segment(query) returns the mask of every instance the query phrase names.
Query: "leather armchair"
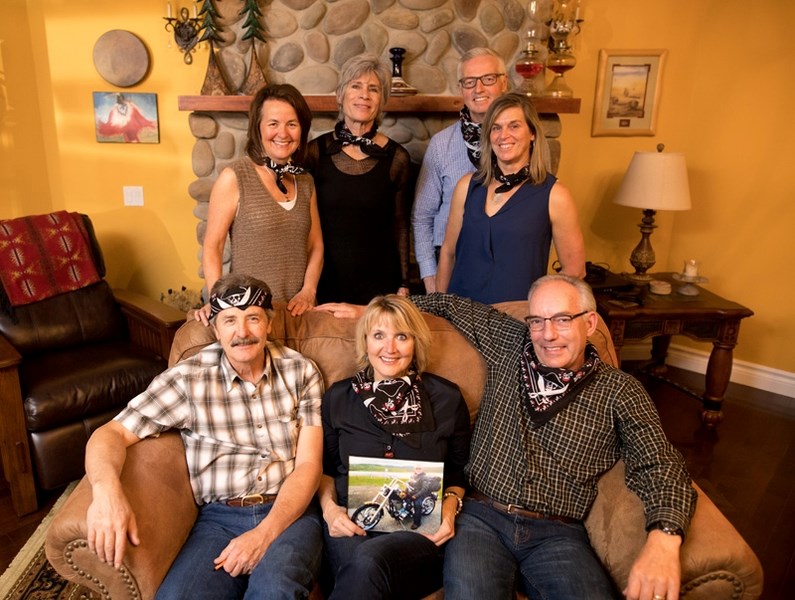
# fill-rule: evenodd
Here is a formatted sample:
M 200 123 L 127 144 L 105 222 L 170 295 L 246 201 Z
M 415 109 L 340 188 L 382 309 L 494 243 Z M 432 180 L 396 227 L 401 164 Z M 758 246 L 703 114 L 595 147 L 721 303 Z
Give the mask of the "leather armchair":
M 162 303 L 130 292 L 112 290 L 102 278 L 98 283 L 9 310 L 0 310 L 0 448 L 5 476 L 10 483 L 14 509 L 21 515 L 37 510 L 35 479 L 41 489 L 57 489 L 82 476 L 84 471 L 84 447 L 92 431 L 116 415 L 131 397 L 143 391 L 154 376 L 166 368 L 166 360 L 174 334 L 185 319 L 184 313 Z M 83 216 L 91 238 L 93 259 L 101 276 L 105 274 L 102 257 L 88 217 Z
M 131 447 L 122 474 L 123 486 L 137 518 L 142 543 L 137 547 L 128 546 L 123 566 L 117 570 L 103 563 L 86 546 L 86 512 L 91 500 L 91 487 L 84 477 L 52 522 L 44 545 L 48 560 L 61 575 L 117 600 L 152 598 L 190 530 L 198 511 L 192 499 L 183 447 L 178 434 L 169 431 L 158 438 L 147 439 Z M 681 597 L 692 600 L 754 600 L 762 593 L 762 570 L 758 560 L 746 542 L 697 486 L 699 497 L 691 527 L 681 553 L 682 577 Z M 642 503 L 623 483 L 623 462 L 601 477 L 598 496 L 585 523 L 593 546 L 620 589 L 626 585 L 629 569 L 646 537 Z M 270 336 L 316 361 L 327 385 L 348 375 L 354 371 L 354 321 L 336 319 L 324 313 L 309 313 L 294 319 L 277 309 Z M 485 369 L 480 355 L 449 323 L 437 317 L 425 315 L 433 336 L 428 370 L 458 383 L 472 416 L 476 416 L 485 378 Z M 179 330 L 169 359 L 170 365 L 193 354 L 214 339 L 209 329 L 190 321 Z M 592 339 L 605 362 L 617 364 L 608 329 L 602 320 Z M 526 303 L 510 303 L 497 306 L 521 319 L 526 313 Z M 428 598 L 436 600 L 444 598 L 442 589 Z M 311 598 L 322 598 L 316 589 Z

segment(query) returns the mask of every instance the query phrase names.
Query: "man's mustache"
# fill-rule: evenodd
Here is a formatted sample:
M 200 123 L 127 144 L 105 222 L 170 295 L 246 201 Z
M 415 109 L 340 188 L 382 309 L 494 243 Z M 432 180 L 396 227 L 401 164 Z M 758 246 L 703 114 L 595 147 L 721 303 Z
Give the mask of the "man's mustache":
M 246 337 L 244 338 L 234 338 L 231 342 L 231 347 L 250 345 L 254 345 L 260 343 L 260 339 L 256 337 Z

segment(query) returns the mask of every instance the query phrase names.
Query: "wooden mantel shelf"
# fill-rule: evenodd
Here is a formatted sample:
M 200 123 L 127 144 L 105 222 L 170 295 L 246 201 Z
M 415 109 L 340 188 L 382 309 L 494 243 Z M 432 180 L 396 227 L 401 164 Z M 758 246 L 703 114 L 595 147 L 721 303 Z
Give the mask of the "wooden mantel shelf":
M 462 105 L 462 98 L 453 96 L 425 95 L 418 94 L 414 96 L 390 97 L 385 110 L 389 112 L 402 112 L 457 113 Z M 252 96 L 235 95 L 233 96 L 209 95 L 178 96 L 179 111 L 231 112 L 248 112 Z M 579 113 L 581 100 L 577 98 L 562 98 L 539 97 L 531 99 L 538 113 Z M 337 113 L 337 107 L 335 95 L 309 95 L 304 97 L 313 112 Z

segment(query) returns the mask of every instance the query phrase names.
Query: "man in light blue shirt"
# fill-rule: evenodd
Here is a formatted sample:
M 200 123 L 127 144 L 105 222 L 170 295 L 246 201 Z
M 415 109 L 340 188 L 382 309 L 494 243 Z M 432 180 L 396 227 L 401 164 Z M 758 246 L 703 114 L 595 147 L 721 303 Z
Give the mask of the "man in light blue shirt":
M 459 85 L 464 103 L 459 121 L 438 132 L 430 141 L 420 170 L 412 216 L 416 259 L 427 294 L 436 291 L 435 281 L 439 250 L 444 239 L 452 195 L 458 180 L 464 175 L 475 171 L 480 154 L 480 125 L 493 100 L 506 91 L 510 81 L 503 59 L 488 48 L 473 48 L 462 56 L 458 69 Z

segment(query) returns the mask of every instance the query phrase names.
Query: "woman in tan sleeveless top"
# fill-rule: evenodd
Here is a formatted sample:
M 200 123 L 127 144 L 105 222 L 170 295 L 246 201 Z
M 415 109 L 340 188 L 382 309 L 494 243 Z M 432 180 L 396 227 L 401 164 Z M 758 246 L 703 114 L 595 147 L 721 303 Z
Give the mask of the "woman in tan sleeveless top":
M 246 156 L 222 170 L 212 189 L 203 247 L 202 266 L 208 290 L 222 274 L 224 249 L 228 238 L 231 252 L 231 272 L 242 273 L 265 281 L 272 289 L 274 303 L 285 303 L 293 315 L 299 315 L 316 304 L 316 292 L 323 262 L 323 244 L 313 178 L 303 170 L 307 149 L 307 140 L 311 123 L 311 112 L 300 92 L 290 84 L 274 84 L 262 88 L 253 98 L 250 110 Z M 196 312 L 195 318 L 206 323 L 209 310 L 206 306 Z

